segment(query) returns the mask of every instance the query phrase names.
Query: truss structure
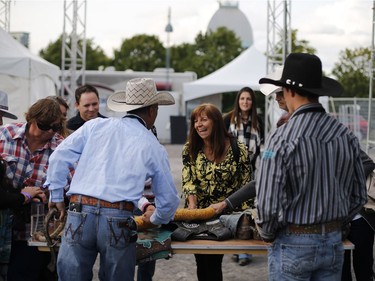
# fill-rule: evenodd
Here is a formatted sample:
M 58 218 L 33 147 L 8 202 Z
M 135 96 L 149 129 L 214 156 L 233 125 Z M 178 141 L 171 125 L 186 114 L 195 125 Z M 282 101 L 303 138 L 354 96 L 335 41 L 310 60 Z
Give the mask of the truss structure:
M 292 42 L 291 37 L 292 33 L 291 26 L 291 0 L 268 0 L 267 7 L 267 36 L 268 34 L 267 43 L 267 73 L 271 73 L 275 70 L 275 66 L 279 65 L 283 65 L 286 57 L 291 52 Z M 276 124 L 274 117 L 274 106 L 278 106 L 274 103 L 274 99 L 271 95 L 266 97 L 265 111 L 265 135 L 275 128 Z
M 10 31 L 10 6 L 11 0 L 0 0 L 0 27 L 4 29 L 5 31 L 9 33 Z
M 78 77 L 80 77 L 83 85 L 85 82 L 86 52 L 86 0 L 64 0 L 64 20 L 63 25 L 62 48 L 61 77 L 61 96 L 67 99 L 70 109 L 67 115 L 71 116 L 73 114 L 75 101 L 74 94 L 77 84 Z

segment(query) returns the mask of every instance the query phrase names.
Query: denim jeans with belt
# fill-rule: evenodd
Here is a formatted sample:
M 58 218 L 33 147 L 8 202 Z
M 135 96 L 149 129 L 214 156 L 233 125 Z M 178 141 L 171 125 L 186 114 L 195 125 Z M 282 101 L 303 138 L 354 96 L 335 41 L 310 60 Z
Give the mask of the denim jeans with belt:
M 344 256 L 344 250 L 341 231 L 335 231 L 330 233 L 320 234 L 296 234 L 281 232 L 268 250 L 268 268 L 270 281 L 295 280 L 324 280 L 337 281 L 341 280 L 341 275 Z
M 127 220 L 133 216 L 132 212 L 124 210 L 83 205 L 82 212 L 76 212 L 68 211 L 68 215 L 61 246 L 58 255 L 57 268 L 60 281 L 71 281 L 92 280 L 93 276 L 92 269 L 97 257 L 100 252 L 100 260 L 99 279 L 102 281 L 117 281 L 115 280 L 127 281 L 134 280 L 134 274 L 136 262 L 136 243 L 129 240 L 132 233 L 126 226 Z

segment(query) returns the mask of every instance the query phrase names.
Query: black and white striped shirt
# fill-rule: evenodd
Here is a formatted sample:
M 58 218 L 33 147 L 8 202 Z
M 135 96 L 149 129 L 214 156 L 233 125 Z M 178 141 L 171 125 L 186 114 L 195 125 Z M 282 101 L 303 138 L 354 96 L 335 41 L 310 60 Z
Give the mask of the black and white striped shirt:
M 265 235 L 274 236 L 278 229 L 284 228 L 288 224 L 314 224 L 328 222 L 337 220 L 348 221 L 357 213 L 366 201 L 365 177 L 360 156 L 360 148 L 358 140 L 349 129 L 327 114 L 320 104 L 308 104 L 297 109 L 286 124 L 277 129 L 267 140 L 262 157 L 258 174 L 257 195 L 258 223 L 262 224 L 262 228 Z

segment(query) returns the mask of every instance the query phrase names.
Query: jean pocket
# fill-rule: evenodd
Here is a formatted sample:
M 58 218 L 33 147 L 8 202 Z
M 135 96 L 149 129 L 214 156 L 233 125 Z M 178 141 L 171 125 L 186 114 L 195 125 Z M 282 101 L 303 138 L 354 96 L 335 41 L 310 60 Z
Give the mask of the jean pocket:
M 285 276 L 290 276 L 294 280 L 305 280 L 309 277 L 309 272 L 315 267 L 316 263 L 316 258 L 318 250 L 318 247 L 313 245 L 299 245 L 281 244 L 281 270 Z
M 64 237 L 66 243 L 71 244 L 79 243 L 82 239 L 83 230 L 87 215 L 88 214 L 70 211 L 68 209 L 68 216 L 67 221 L 65 226 Z
M 331 267 L 334 272 L 338 272 L 338 271 L 342 270 L 343 263 L 344 257 L 344 247 L 342 243 L 340 242 L 338 243 L 334 243 L 332 246 L 333 255 L 332 263 Z
M 133 243 L 137 241 L 137 236 L 136 225 L 134 219 L 130 217 L 108 217 L 107 220 L 110 236 L 110 246 L 121 249 L 127 247 L 129 243 Z

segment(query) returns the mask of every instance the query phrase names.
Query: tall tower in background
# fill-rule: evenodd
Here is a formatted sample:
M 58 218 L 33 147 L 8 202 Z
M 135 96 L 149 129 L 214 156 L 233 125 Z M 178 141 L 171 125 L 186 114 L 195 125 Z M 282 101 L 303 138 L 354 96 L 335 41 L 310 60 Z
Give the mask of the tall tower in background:
M 242 47 L 247 48 L 251 46 L 254 41 L 252 28 L 245 14 L 239 9 L 239 5 L 238 1 L 219 1 L 219 8 L 212 17 L 208 25 L 207 31 L 208 30 L 214 31 L 220 27 L 225 27 L 234 32 L 240 39 L 242 43 Z

